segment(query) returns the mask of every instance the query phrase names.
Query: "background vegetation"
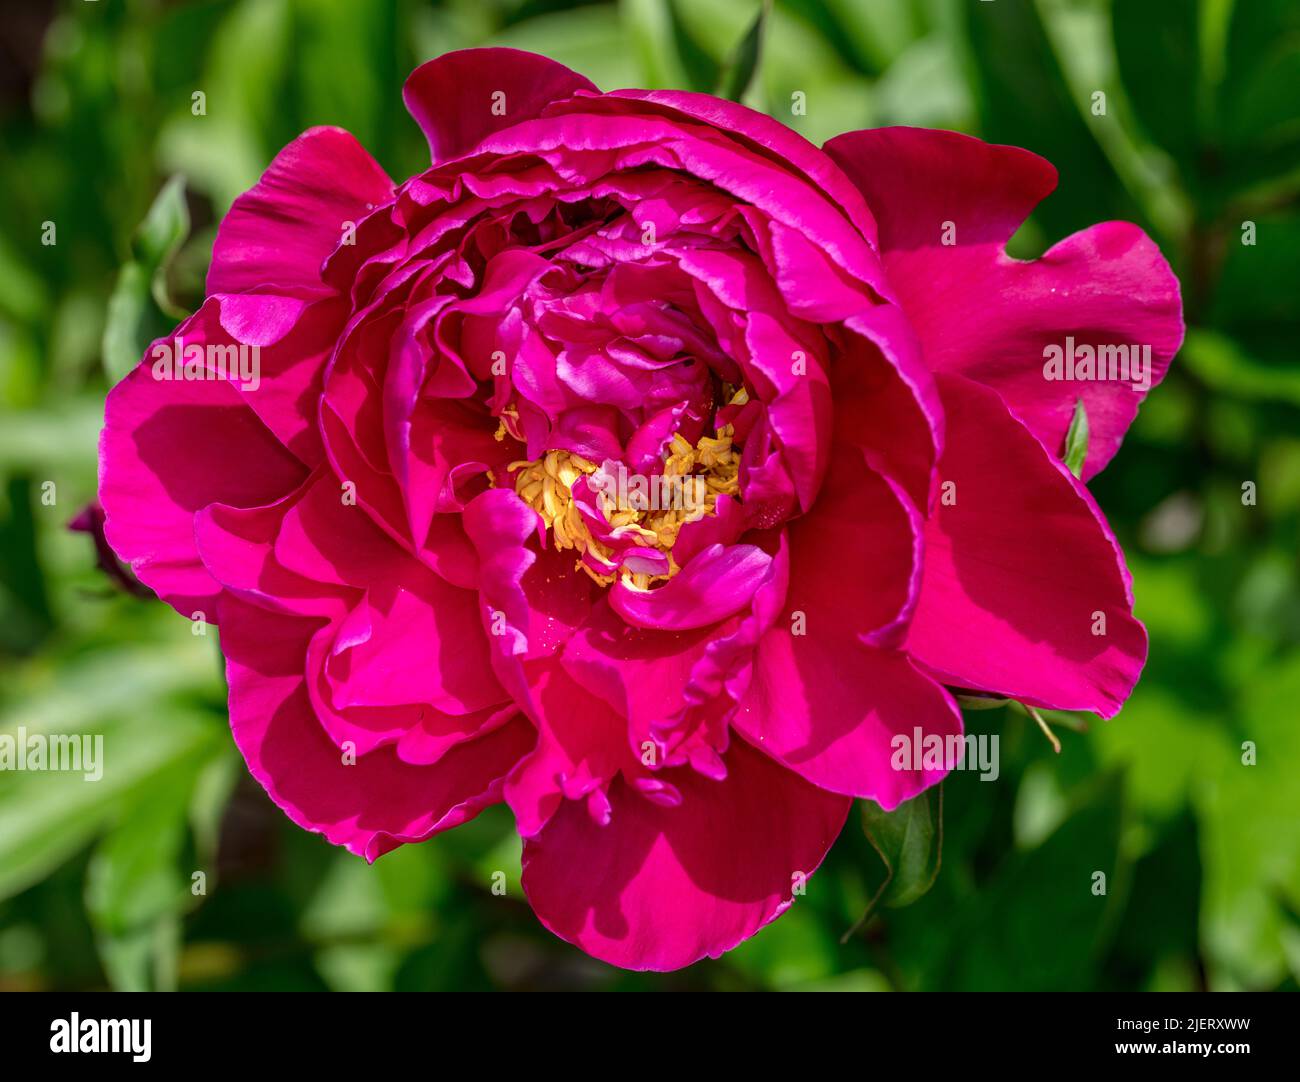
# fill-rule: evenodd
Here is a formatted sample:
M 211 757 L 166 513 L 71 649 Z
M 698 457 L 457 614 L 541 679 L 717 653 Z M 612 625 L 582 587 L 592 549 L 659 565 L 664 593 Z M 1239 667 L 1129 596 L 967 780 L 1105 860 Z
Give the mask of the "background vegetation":
M 400 103 L 400 83 L 417 63 L 453 48 L 496 42 L 548 53 L 603 85 L 714 87 L 737 75 L 734 59 L 759 6 L 752 0 L 639 0 L 578 4 L 532 0 L 69 1 L 8 6 L 0 37 L 0 731 L 104 733 L 112 767 L 97 786 L 54 774 L 0 774 L 0 988 L 364 989 L 463 988 L 1287 988 L 1300 977 L 1300 361 L 1295 350 L 1300 323 L 1300 4 L 1273 0 L 777 0 L 747 100 L 820 141 L 843 130 L 893 123 L 953 128 L 1037 150 L 1059 166 L 1062 184 L 1013 243 L 1022 256 L 1105 217 L 1137 220 L 1156 238 L 1183 280 L 1190 334 L 1164 385 L 1147 402 L 1119 458 L 1092 486 L 1126 546 L 1153 648 L 1145 679 L 1121 717 L 1107 724 L 1057 717 L 1061 756 L 1021 713 L 1004 708 L 968 714 L 973 729 L 1002 733 L 1002 777 L 994 784 L 961 774 L 943 785 L 942 868 L 928 894 L 900 907 L 930 880 L 939 847 L 938 799 L 911 808 L 907 820 L 867 823 L 897 872 L 871 919 L 840 945 L 884 880 L 884 866 L 855 817 L 808 893 L 785 918 L 725 958 L 670 976 L 624 974 L 598 964 L 543 931 L 521 899 L 511 819 L 500 813 L 369 866 L 289 824 L 248 778 L 227 734 L 217 644 L 159 603 L 129 596 L 97 570 L 92 540 L 65 527 L 96 490 L 95 445 L 105 391 L 151 337 L 198 303 L 216 221 L 284 143 L 313 123 L 348 127 L 397 178 L 424 167 L 427 150 Z M 488 890 L 494 868 L 512 869 L 506 898 Z M 1096 898 L 1084 868 L 1108 871 L 1109 892 Z M 208 870 L 208 895 L 190 894 L 192 870 Z M 807 93 L 807 116 L 789 116 L 792 91 Z M 193 91 L 207 94 L 207 116 L 191 115 Z M 1242 742 L 1255 742 L 1257 765 L 1242 765 Z M 56 223 L 57 245 L 41 245 L 45 221 Z M 1257 484 L 1258 504 L 1242 505 L 1245 481 Z

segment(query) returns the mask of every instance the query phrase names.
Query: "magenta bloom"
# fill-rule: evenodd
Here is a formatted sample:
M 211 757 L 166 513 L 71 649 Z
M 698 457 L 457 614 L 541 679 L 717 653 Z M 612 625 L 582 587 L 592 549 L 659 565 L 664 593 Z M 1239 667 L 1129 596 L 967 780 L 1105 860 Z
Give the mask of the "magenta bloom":
M 405 85 L 406 104 L 427 135 L 433 166 L 396 186 L 348 133 L 314 128 L 286 147 L 220 225 L 203 305 L 110 393 L 101 448 L 101 496 L 111 546 L 169 604 L 220 625 L 233 734 L 255 777 L 295 822 L 370 860 L 507 802 L 523 839 L 523 888 L 545 926 L 594 956 L 628 968 L 672 969 L 728 950 L 782 913 L 834 841 L 855 796 L 892 808 L 942 778 L 943 770 L 891 764 L 894 734 L 958 734 L 963 721 L 949 688 L 979 689 L 1039 706 L 1114 715 L 1134 686 L 1147 652 L 1122 556 L 1102 513 L 1060 459 L 1078 399 L 1092 426 L 1084 479 L 1111 460 L 1148 387 L 1161 379 L 1183 336 L 1178 284 L 1153 243 L 1134 225 L 1108 222 L 1067 238 L 1033 263 L 1008 259 L 1003 245 L 1055 182 L 1054 168 L 1031 153 L 945 132 L 902 128 L 846 133 L 819 149 L 769 117 L 700 93 L 598 89 L 542 56 L 489 48 L 451 54 L 421 66 Z

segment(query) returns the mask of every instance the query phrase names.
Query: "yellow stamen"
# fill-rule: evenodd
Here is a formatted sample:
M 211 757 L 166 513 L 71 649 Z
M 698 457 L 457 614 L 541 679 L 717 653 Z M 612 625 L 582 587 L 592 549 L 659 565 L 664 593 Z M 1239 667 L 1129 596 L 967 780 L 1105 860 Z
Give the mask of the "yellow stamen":
M 738 497 L 739 451 L 734 447 L 732 426 L 726 425 L 712 437 L 702 437 L 695 446 L 676 433 L 665 452 L 663 474 L 668 477 L 692 479 L 681 482 L 688 486 L 703 481 L 703 499 L 697 505 L 642 509 L 614 506 L 606 496 L 596 502 L 604 517 L 620 538 L 633 536 L 638 543 L 664 553 L 668 559 L 668 572 L 658 575 L 622 570 L 621 581 L 630 588 L 648 590 L 654 582 L 665 581 L 681 570 L 670 553 L 684 524 L 715 513 L 717 498 L 724 493 Z M 506 469 L 514 475 L 515 492 L 540 514 L 546 526 L 551 529 L 557 550 L 574 550 L 581 556 L 589 551 L 607 563 L 614 563 L 614 549 L 593 537 L 572 496 L 572 487 L 581 477 L 595 475 L 598 466 L 581 456 L 562 450 L 551 450 L 538 459 L 511 462 Z M 597 572 L 579 558 L 576 565 L 600 585 L 612 584 L 616 575 Z M 747 396 L 743 388 L 730 399 L 741 405 Z

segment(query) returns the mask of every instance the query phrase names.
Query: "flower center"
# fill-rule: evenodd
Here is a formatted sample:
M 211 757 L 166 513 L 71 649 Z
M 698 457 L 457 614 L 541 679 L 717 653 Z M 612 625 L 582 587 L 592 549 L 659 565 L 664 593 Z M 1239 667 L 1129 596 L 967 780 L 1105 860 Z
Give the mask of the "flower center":
M 675 575 L 680 568 L 671 554 L 683 525 L 715 513 L 719 495 L 739 498 L 739 451 L 733 444 L 733 425 L 726 424 L 693 445 L 679 433 L 673 436 L 663 455 L 661 472 L 654 476 L 631 475 L 622 464 L 607 461 L 600 465 L 565 450 L 551 450 L 537 460 L 511 462 L 507 468 L 514 476 L 516 494 L 541 515 L 559 550 L 574 549 L 580 554 L 575 566 L 606 587 L 619 577 L 626 586 L 644 590 Z

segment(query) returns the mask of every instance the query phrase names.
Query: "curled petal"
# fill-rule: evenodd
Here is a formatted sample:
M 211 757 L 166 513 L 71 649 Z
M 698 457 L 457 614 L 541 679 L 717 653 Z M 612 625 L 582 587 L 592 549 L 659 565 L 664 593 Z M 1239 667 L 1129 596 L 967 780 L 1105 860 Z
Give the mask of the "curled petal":
M 748 606 L 756 589 L 767 573 L 772 557 L 754 545 L 724 546 L 716 543 L 695 556 L 686 567 L 662 585 L 650 590 L 639 590 L 617 582 L 610 590 L 610 604 L 628 623 L 638 627 L 666 630 L 683 630 L 702 627 L 718 622 Z

